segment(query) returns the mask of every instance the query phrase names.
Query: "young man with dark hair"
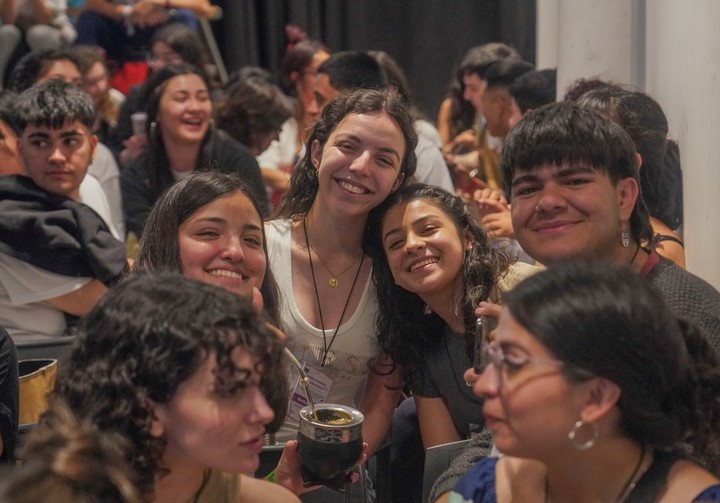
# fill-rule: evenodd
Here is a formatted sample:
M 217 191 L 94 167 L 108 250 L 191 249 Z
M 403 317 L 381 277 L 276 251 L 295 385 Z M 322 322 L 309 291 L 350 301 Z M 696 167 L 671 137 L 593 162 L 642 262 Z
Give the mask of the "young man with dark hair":
M 512 221 L 516 236 L 525 251 L 551 269 L 554 265 L 572 260 L 593 261 L 607 261 L 626 265 L 629 273 L 642 275 L 658 289 L 675 315 L 697 325 L 716 350 L 720 350 L 720 293 L 709 284 L 643 246 L 652 235 L 647 208 L 642 200 L 638 176 L 638 159 L 634 144 L 623 128 L 597 113 L 566 102 L 547 105 L 528 113 L 507 136 L 501 159 L 505 187 L 512 197 Z M 431 501 L 448 492 L 459 478 L 479 459 L 488 455 L 487 445 L 474 440 L 470 448 L 460 455 L 440 478 L 431 496 Z
M 490 43 L 474 47 L 467 52 L 460 64 L 464 88 L 463 98 L 471 103 L 476 112 L 477 128 L 459 133 L 444 149 L 448 163 L 455 166 L 456 177 L 460 184 L 470 189 L 477 188 L 469 183 L 469 176 L 479 177 L 489 188 L 497 189 L 501 184 L 498 173 L 498 153 L 502 144 L 502 135 L 493 133 L 488 126 L 485 108 L 487 100 L 492 106 L 496 101 L 484 99 L 488 86 L 486 75 L 489 70 L 502 61 L 518 62 L 522 60 L 518 52 L 511 47 L 501 43 Z
M 120 172 L 113 155 L 104 144 L 98 142 L 93 161 L 87 171 L 91 176 L 85 178 L 81 187 L 81 200 L 94 209 L 105 219 L 114 235 L 119 239 L 125 236 L 125 228 L 120 191 Z M 79 86 L 81 82 L 78 57 L 70 50 L 46 50 L 32 52 L 23 57 L 11 74 L 11 86 L 15 92 L 20 93 L 38 83 L 53 79 L 58 79 Z
M 19 149 L 27 174 L 0 176 L 0 275 L 0 323 L 15 339 L 34 340 L 62 334 L 66 327 L 66 317 L 80 316 L 88 312 L 126 267 L 124 244 L 113 237 L 103 219 L 94 211 L 80 202 L 80 187 L 93 156 L 97 142 L 90 130 L 94 119 L 93 100 L 77 86 L 55 79 L 29 88 L 18 97 L 14 111 L 14 119 L 19 135 Z
M 321 108 L 341 92 L 362 88 L 381 89 L 389 86 L 389 81 L 384 71 L 376 59 L 366 53 L 354 51 L 343 51 L 332 55 L 319 66 L 315 82 L 315 92 L 318 104 Z M 420 135 L 415 151 L 417 158 L 417 169 L 414 176 L 415 181 L 437 186 L 454 193 L 454 187 L 446 164 L 439 150 L 428 140 Z
M 520 76 L 510 84 L 509 91 L 511 98 L 511 112 L 509 122 L 510 129 L 516 125 L 525 113 L 556 101 L 556 77 L 557 71 L 554 69 L 544 69 L 542 70 L 532 70 Z

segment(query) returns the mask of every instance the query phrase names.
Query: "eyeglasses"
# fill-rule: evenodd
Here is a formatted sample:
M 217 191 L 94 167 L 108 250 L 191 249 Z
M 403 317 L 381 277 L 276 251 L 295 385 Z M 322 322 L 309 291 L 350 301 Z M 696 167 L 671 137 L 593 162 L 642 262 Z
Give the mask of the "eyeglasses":
M 157 54 L 151 53 L 147 55 L 147 63 L 151 65 L 156 65 L 160 63 L 164 65 L 175 64 L 183 64 L 183 59 L 179 54 L 172 52 L 167 53 Z
M 476 372 L 482 372 L 490 363 L 495 371 L 494 373 L 499 386 L 503 381 L 508 379 L 528 365 L 548 365 L 560 367 L 566 367 L 565 362 L 559 360 L 551 359 L 533 358 L 523 354 L 506 355 L 502 347 L 493 344 L 484 339 L 481 348 L 481 355 L 479 363 L 480 368 L 476 367 Z

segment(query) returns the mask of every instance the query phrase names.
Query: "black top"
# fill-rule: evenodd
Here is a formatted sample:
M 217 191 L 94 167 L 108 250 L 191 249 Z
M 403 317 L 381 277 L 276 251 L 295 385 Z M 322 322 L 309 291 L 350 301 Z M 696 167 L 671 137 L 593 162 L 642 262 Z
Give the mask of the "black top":
M 0 456 L 0 462 L 7 462 L 13 459 L 17 439 L 19 414 L 19 393 L 17 353 L 14 343 L 4 328 L 0 327 L 0 432 L 4 446 L 3 452 Z
M 41 189 L 28 177 L 20 175 L 5 175 L 0 178 L 0 252 L 47 271 L 65 276 L 76 277 L 93 277 L 109 285 L 118 279 L 127 266 L 125 245 L 113 237 L 103 219 L 90 207 L 63 196 L 52 194 Z
M 152 207 L 163 191 L 175 183 L 172 173 L 166 165 L 159 174 L 161 188 L 158 191 L 152 187 L 146 153 L 121 172 L 121 188 L 123 200 L 123 208 L 127 232 L 133 232 L 140 238 L 144 223 Z M 262 217 L 269 216 L 266 189 L 257 161 L 247 148 L 233 139 L 227 133 L 218 130 L 214 133 L 206 146 L 209 152 L 209 159 L 207 165 L 198 169 L 216 169 L 224 173 L 237 175 L 248 185 L 259 205 L 262 212 Z

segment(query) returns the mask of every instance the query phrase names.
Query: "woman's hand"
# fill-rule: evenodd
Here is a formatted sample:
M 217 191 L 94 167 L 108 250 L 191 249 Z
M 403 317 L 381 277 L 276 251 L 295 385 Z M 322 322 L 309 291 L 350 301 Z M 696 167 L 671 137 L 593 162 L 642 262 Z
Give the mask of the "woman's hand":
M 124 149 L 121 151 L 119 156 L 121 165 L 124 167 L 139 157 L 144 152 L 146 144 L 146 138 L 138 135 L 132 135 L 123 142 Z
M 475 191 L 473 194 L 473 199 L 478 213 L 482 216 L 492 213 L 500 212 L 509 210 L 510 206 L 502 192 L 491 188 L 484 188 Z
M 499 316 L 503 306 L 489 302 L 480 302 L 474 312 L 474 315 L 479 318 L 483 316 L 491 317 L 497 320 Z M 491 343 L 494 339 L 494 330 L 488 334 L 488 338 Z
M 322 486 L 305 487 L 300 470 L 300 462 L 297 450 L 299 443 L 295 440 L 291 440 L 286 442 L 283 452 L 277 466 L 274 471 L 274 481 L 297 495 L 317 490 Z M 367 460 L 366 452 L 368 445 L 363 442 L 363 450 L 355 466 L 364 464 Z M 352 484 L 359 480 L 359 475 L 353 471 L 347 476 Z
M 511 214 L 509 210 L 493 213 L 492 213 L 482 217 L 482 221 L 489 235 L 494 238 L 514 238 L 515 236 L 512 224 Z

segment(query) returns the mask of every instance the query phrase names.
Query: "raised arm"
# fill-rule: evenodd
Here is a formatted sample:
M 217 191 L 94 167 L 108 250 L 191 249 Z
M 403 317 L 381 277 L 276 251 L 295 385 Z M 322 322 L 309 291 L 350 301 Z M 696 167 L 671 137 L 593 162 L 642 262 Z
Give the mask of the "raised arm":
M 423 444 L 426 449 L 430 447 L 447 443 L 458 441 L 463 439 L 457 431 L 455 427 L 450 413 L 442 398 L 438 397 L 422 397 L 415 395 L 414 397 Z
M 19 0 L 0 0 L 0 18 L 3 24 L 14 24 L 16 20 L 19 4 Z
M 394 411 L 400 395 L 403 383 L 403 371 L 401 367 L 394 364 L 388 355 L 380 355 L 368 375 L 364 394 L 359 407 L 365 418 L 363 425 L 363 439 L 368 445 L 367 454 L 369 458 L 383 443 L 391 424 Z

